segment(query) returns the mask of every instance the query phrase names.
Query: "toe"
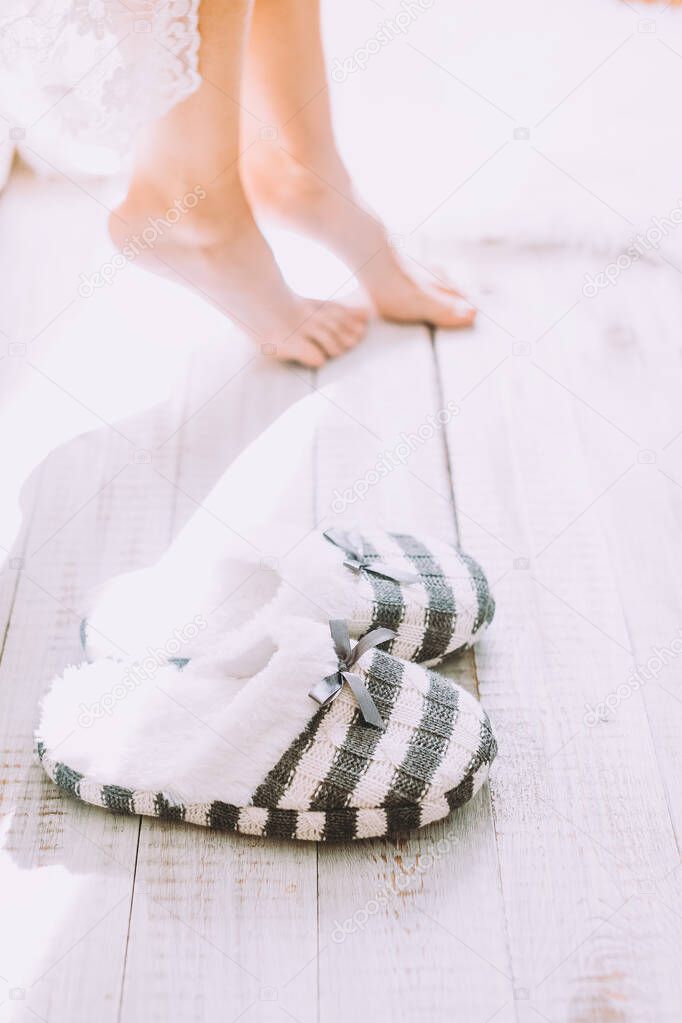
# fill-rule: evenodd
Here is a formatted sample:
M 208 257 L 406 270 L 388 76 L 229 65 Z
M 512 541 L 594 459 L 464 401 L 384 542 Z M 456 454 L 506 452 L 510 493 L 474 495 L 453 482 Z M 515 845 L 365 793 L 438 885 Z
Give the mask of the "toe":
M 342 328 L 339 332 L 339 337 L 344 351 L 348 351 L 356 347 L 363 338 L 363 332 L 360 332 L 351 328 Z
M 445 327 L 459 327 L 470 326 L 474 322 L 476 315 L 476 310 L 463 298 L 445 293 L 441 290 L 429 289 L 425 311 L 425 319 L 436 326 Z
M 342 354 L 345 349 L 341 333 L 335 324 L 328 318 L 323 321 L 318 321 L 308 325 L 307 335 L 312 342 L 316 344 L 325 352 L 327 356 L 332 358 Z
M 312 368 L 320 368 L 327 362 L 327 356 L 322 347 L 313 340 L 306 338 L 302 338 L 298 343 L 298 353 L 294 358 L 303 365 Z
M 368 326 L 368 322 L 366 319 L 361 321 L 356 320 L 348 322 L 344 324 L 343 331 L 346 342 L 349 347 L 353 347 L 363 340 L 366 335 Z
M 333 319 L 334 327 L 344 349 L 349 349 L 355 347 L 362 339 L 366 333 L 367 325 L 367 317 L 356 317 L 347 315 L 345 311 L 336 311 L 333 315 Z
M 277 351 L 276 357 L 281 361 L 298 363 L 309 368 L 320 368 L 326 363 L 327 357 L 324 350 L 312 340 L 306 337 L 296 336 L 279 345 Z
M 436 298 L 444 305 L 444 314 L 448 322 L 443 324 L 439 320 L 437 325 L 446 326 L 464 326 L 472 324 L 476 315 L 476 310 L 448 276 L 447 271 L 440 267 L 432 268 L 433 279 L 428 289 L 431 296 Z

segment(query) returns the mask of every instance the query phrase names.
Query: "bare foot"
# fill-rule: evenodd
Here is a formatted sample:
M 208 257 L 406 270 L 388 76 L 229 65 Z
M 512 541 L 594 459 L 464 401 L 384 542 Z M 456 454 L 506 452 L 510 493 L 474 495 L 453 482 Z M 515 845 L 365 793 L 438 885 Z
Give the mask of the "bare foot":
M 384 225 L 362 204 L 340 159 L 335 155 L 316 162 L 314 171 L 276 143 L 259 142 L 251 146 L 243 159 L 243 174 L 245 187 L 256 208 L 260 205 L 288 224 L 300 229 L 328 246 L 353 269 L 357 277 L 367 290 L 379 314 L 386 319 L 402 322 L 425 322 L 442 327 L 467 327 L 473 324 L 476 312 L 449 281 L 428 273 L 414 273 L 406 267 L 389 243 Z
M 169 199 L 169 195 L 183 195 L 183 189 L 162 190 L 157 183 L 134 181 L 124 202 L 110 217 L 109 230 L 114 243 L 138 265 L 174 279 L 204 294 L 257 341 L 265 353 L 282 361 L 294 361 L 309 367 L 320 367 L 329 359 L 354 347 L 364 335 L 368 318 L 367 310 L 350 308 L 334 302 L 317 302 L 295 295 L 284 282 L 270 249 L 259 230 L 239 186 L 231 187 L 189 203 L 186 189 L 182 201 Z

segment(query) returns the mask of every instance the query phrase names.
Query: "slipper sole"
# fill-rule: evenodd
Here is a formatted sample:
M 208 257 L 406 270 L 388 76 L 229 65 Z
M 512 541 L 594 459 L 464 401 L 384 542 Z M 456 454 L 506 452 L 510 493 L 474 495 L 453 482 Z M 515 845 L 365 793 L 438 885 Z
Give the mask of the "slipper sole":
M 105 784 L 85 776 L 50 756 L 44 743 L 37 739 L 35 751 L 46 774 L 61 790 L 81 801 L 123 815 L 142 815 L 164 820 L 189 823 L 211 829 L 255 836 L 318 841 L 343 841 L 384 837 L 419 828 L 443 819 L 470 800 L 488 777 L 489 762 L 476 753 L 458 786 L 434 800 L 415 804 L 402 804 L 373 808 L 343 808 L 317 811 L 233 805 L 219 801 L 208 803 L 183 804 L 167 793 L 128 789 L 117 785 Z

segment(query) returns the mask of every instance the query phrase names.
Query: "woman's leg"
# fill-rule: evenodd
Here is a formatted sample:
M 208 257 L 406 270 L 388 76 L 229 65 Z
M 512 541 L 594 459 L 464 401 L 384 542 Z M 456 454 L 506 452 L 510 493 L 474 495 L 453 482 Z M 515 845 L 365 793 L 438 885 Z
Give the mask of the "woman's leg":
M 202 85 L 193 95 L 149 127 L 140 145 L 128 196 L 110 220 L 111 235 L 119 246 L 132 245 L 136 261 L 196 288 L 245 329 L 274 357 L 314 366 L 358 343 L 365 329 L 367 314 L 331 302 L 322 304 L 300 298 L 286 286 L 269 247 L 257 227 L 244 194 L 239 171 L 240 97 L 244 53 L 251 7 L 250 0 L 202 0 L 200 11 Z
M 444 326 L 466 326 L 472 324 L 476 311 L 464 301 L 455 289 L 434 278 L 422 281 L 407 270 L 388 243 L 384 225 L 360 201 L 338 152 L 333 132 L 319 21 L 319 0 L 255 0 L 249 43 L 246 80 L 249 105 L 279 130 L 276 142 L 252 142 L 243 160 L 244 183 L 253 201 L 331 247 L 350 266 L 369 293 L 380 315 L 399 321 L 425 321 Z

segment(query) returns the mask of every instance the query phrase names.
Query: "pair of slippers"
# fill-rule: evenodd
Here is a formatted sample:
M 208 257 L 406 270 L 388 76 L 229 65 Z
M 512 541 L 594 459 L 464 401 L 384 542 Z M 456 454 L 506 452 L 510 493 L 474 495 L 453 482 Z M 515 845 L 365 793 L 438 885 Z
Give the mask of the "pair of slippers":
M 240 628 L 228 630 L 217 614 L 219 626 L 197 631 L 180 658 L 170 642 L 154 651 L 135 648 L 122 658 L 103 636 L 125 633 L 129 647 L 146 634 L 171 636 L 178 625 L 177 612 L 162 623 L 152 602 L 131 597 L 124 614 L 109 622 L 106 601 L 83 623 L 82 636 L 88 661 L 55 679 L 43 701 L 35 748 L 44 769 L 57 785 L 80 800 L 120 812 L 146 815 L 248 834 L 314 840 L 355 839 L 385 836 L 440 820 L 471 798 L 484 782 L 497 747 L 487 714 L 469 693 L 429 668 L 459 648 L 475 643 L 493 618 L 494 604 L 484 573 L 472 558 L 446 543 L 378 530 L 316 532 L 290 561 L 287 579 L 276 573 L 275 595 Z M 185 598 L 182 613 L 199 605 Z

